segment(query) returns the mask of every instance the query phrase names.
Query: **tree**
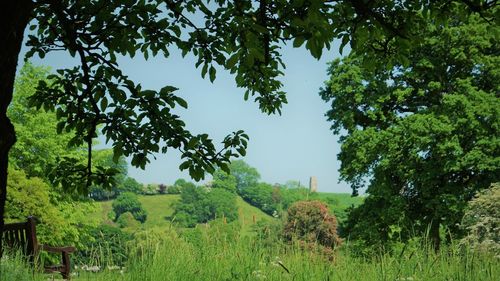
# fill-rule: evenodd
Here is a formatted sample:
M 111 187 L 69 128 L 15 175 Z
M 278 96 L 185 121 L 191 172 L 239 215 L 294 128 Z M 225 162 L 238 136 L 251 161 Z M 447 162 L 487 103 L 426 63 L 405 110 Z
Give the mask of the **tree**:
M 141 184 L 134 179 L 134 178 L 127 176 L 123 182 L 121 186 L 118 187 L 118 189 L 120 193 L 125 192 L 131 192 L 136 194 L 140 194 L 142 191 L 142 184 Z
M 225 172 L 220 169 L 219 169 L 214 172 L 213 177 L 212 188 L 217 189 L 224 189 L 230 192 L 235 193 L 236 193 L 237 189 L 237 181 L 236 177 L 232 174 L 229 174 Z
M 468 203 L 461 225 L 462 229 L 468 233 L 461 241 L 466 247 L 471 247 L 476 250 L 493 253 L 496 257 L 500 257 L 500 233 L 499 229 L 500 223 L 500 183 L 494 183 L 487 189 L 480 192 Z
M 415 230 L 423 232 L 429 227 L 429 234 L 437 250 L 440 243 L 439 229 L 442 224 L 455 234 L 467 202 L 476 191 L 486 188 L 493 182 L 500 181 L 500 145 L 499 130 L 500 102 L 498 91 L 500 85 L 499 58 L 498 26 L 493 26 L 476 15 L 464 20 L 458 19 L 443 25 L 430 23 L 420 30 L 423 41 L 413 47 L 406 63 L 368 68 L 364 67 L 359 56 L 355 54 L 331 64 L 329 70 L 331 77 L 320 94 L 325 101 L 331 102 L 332 108 L 326 114 L 335 133 L 345 132 L 340 141 L 342 145 L 339 157 L 341 161 L 341 179 L 351 183 L 354 193 L 368 180 L 368 197 L 355 213 L 361 220 L 372 219 L 372 222 L 351 220 L 353 224 L 363 223 L 380 227 L 375 233 L 382 234 L 373 241 L 388 239 L 387 234 L 392 224 L 403 226 L 403 232 L 409 233 L 411 224 Z
M 274 189 L 272 185 L 265 183 L 259 183 L 259 184 L 242 189 L 239 193 L 244 200 L 254 206 L 260 209 L 266 213 L 270 215 L 274 215 L 275 211 L 279 209 L 278 205 L 274 202 L 273 197 Z
M 337 231 L 337 221 L 334 215 L 330 214 L 326 205 L 319 201 L 300 201 L 293 204 L 288 210 L 286 223 L 283 231 L 285 238 L 289 240 L 298 239 L 310 243 L 316 243 L 332 249 L 341 244 L 341 240 L 338 236 Z
M 143 209 L 142 205 L 138 199 L 137 195 L 132 193 L 126 192 L 119 196 L 114 200 L 112 204 L 113 210 L 115 214 L 115 221 L 124 213 L 129 212 L 133 215 L 135 219 L 143 223 L 147 220 L 147 212 Z
M 237 185 L 236 183 L 237 190 L 240 190 L 250 186 L 256 186 L 260 179 L 260 175 L 258 171 L 253 167 L 252 167 L 242 160 L 235 160 L 231 162 L 229 167 L 231 176 L 232 174 L 236 179 Z
M 10 151 L 9 158 L 11 164 L 17 169 L 23 170 L 30 177 L 39 177 L 48 180 L 48 174 L 52 172 L 51 168 L 56 165 L 58 159 L 66 157 L 77 158 L 79 162 L 83 161 L 85 154 L 81 148 L 72 148 L 68 147 L 68 141 L 73 137 L 71 133 L 65 133 L 57 134 L 56 129 L 57 121 L 56 114 L 52 112 L 45 112 L 39 111 L 34 108 L 29 107 L 28 102 L 29 97 L 35 93 L 38 82 L 42 80 L 46 80 L 50 72 L 47 68 L 32 65 L 31 63 L 26 63 L 21 70 L 15 82 L 15 94 L 8 110 L 8 115 L 16 128 L 17 133 L 17 141 Z
M 165 194 L 167 190 L 167 186 L 163 184 L 159 184 L 158 189 L 158 193 L 161 194 Z
M 218 150 L 207 134 L 193 135 L 185 127 L 185 123 L 170 110 L 176 106 L 187 107 L 186 101 L 174 94 L 176 87 L 166 86 L 159 91 L 146 90 L 122 73 L 117 62 L 117 55 L 134 57 L 138 52 L 146 58 L 160 54 L 168 57 L 170 48 L 179 48 L 184 55 L 190 53 L 198 57 L 196 65 L 212 82 L 215 78 L 217 65 L 234 73 L 237 86 L 246 88 L 245 97 L 254 96 L 262 111 L 268 113 L 280 112 L 281 106 L 286 100 L 279 77 L 284 66 L 279 51 L 280 43 L 292 40 L 295 48 L 304 44 L 314 57 L 319 58 L 324 47 L 329 48 L 333 38 L 342 38 L 342 48 L 351 40 L 352 49 L 362 52 L 370 50 L 373 46 L 364 43 L 369 36 L 378 40 L 376 46 L 408 46 L 413 31 L 429 17 L 445 19 L 450 15 L 448 5 L 456 4 L 460 7 L 458 15 L 463 16 L 471 10 L 481 13 L 483 17 L 496 19 L 489 9 L 496 3 L 488 1 L 413 1 L 407 5 L 391 1 L 370 1 L 369 5 L 347 0 L 336 3 L 318 0 L 305 2 L 298 0 L 291 4 L 286 1 L 216 1 L 207 6 L 200 0 L 178 1 L 169 0 L 119 1 L 20 0 L 5 2 L 0 13 L 0 18 L 4 19 L 0 34 L 0 123 L 0 230 L 2 230 L 7 178 L 8 154 L 16 139 L 14 127 L 6 114 L 13 95 L 13 86 L 17 63 L 26 27 L 31 23 L 27 44 L 30 48 L 27 57 L 37 54 L 42 58 L 49 52 L 64 50 L 80 62 L 72 68 L 58 70 L 49 83 L 42 81 L 30 102 L 35 106 L 56 112 L 59 121 L 57 131 L 74 131 L 75 136 L 68 142 L 72 146 L 87 145 L 88 159 L 86 166 L 68 158 L 60 162 L 60 171 L 54 181 L 85 193 L 93 183 L 104 182 L 113 176 L 112 171 L 92 166 L 92 140 L 101 132 L 112 144 L 116 158 L 122 155 L 131 157 L 133 166 L 144 168 L 152 153 L 165 152 L 170 148 L 181 150 L 184 161 L 180 166 L 182 170 L 187 169 L 192 177 L 198 180 L 204 177 L 205 171 L 212 172 L 218 167 L 228 170 L 229 158 L 245 154 L 248 136 L 240 130 L 222 140 L 222 148 Z M 202 25 L 195 24 L 194 16 L 205 19 Z
M 181 179 L 177 179 L 174 183 L 175 188 L 176 187 L 182 192 L 183 189 L 187 187 L 195 187 L 197 186 L 193 183 L 180 178 Z
M 122 156 L 117 159 L 114 159 L 112 149 L 103 149 L 99 150 L 93 150 L 93 162 L 97 165 L 101 167 L 105 167 L 109 169 L 114 169 L 114 174 L 106 188 L 99 184 L 95 184 L 91 186 L 89 190 L 89 194 L 93 199 L 98 200 L 104 200 L 114 198 L 119 195 L 121 189 L 127 177 L 128 169 L 128 165 L 126 161 L 125 157 Z
M 181 191 L 181 199 L 175 206 L 175 221 L 186 227 L 193 227 L 198 223 L 204 223 L 219 218 L 225 217 L 227 222 L 236 220 L 238 216 L 236 201 L 236 194 L 223 188 L 217 188 L 209 189 L 201 187 L 188 186 Z

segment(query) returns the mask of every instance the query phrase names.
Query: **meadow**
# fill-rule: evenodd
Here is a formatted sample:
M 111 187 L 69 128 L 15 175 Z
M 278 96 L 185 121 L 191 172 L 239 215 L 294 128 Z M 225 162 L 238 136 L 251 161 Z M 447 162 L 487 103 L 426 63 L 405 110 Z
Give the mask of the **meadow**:
M 265 225 L 279 224 L 280 219 L 271 217 L 238 197 L 237 201 L 239 220 L 226 224 L 220 219 L 188 229 L 175 227 L 172 205 L 180 199 L 180 195 L 158 195 L 154 196 L 138 196 L 148 214 L 148 220 L 137 229 L 124 229 L 135 234 L 143 231 L 137 244 L 125 245 L 131 257 L 123 267 L 104 267 L 97 274 L 79 269 L 74 271 L 72 280 L 95 280 L 99 281 L 138 280 L 150 281 L 171 280 L 311 280 L 353 280 L 414 281 L 418 280 L 491 281 L 496 280 L 500 274 L 499 259 L 486 254 L 480 254 L 465 250 L 460 251 L 458 245 L 450 244 L 436 252 L 423 240 L 416 239 L 412 243 L 402 244 L 392 253 L 382 252 L 369 257 L 356 255 L 356 246 L 347 241 L 332 254 L 325 254 L 320 247 L 305 248 L 299 243 L 288 243 L 281 240 L 279 234 Z M 21 256 L 13 256 L 2 260 L 2 274 L 1 281 L 14 280 L 57 280 L 59 275 L 32 274 L 28 266 L 24 264 Z M 113 223 L 108 214 L 112 209 L 112 201 L 96 202 L 97 208 L 89 217 L 99 217 L 103 223 Z M 335 198 L 345 206 L 358 202 L 343 194 L 319 194 L 319 196 Z

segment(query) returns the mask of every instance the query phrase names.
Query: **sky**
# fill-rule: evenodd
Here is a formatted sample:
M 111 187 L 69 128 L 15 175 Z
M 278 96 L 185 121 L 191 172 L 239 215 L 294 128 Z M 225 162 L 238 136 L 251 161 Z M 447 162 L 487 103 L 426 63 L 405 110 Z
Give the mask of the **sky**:
M 119 63 L 121 70 L 133 80 L 142 84 L 143 89 L 159 89 L 168 84 L 180 88 L 176 93 L 188 102 L 188 109 L 176 109 L 176 113 L 185 121 L 187 129 L 193 134 L 206 133 L 213 139 L 215 144 L 220 144 L 224 137 L 234 131 L 242 129 L 249 135 L 250 139 L 247 153 L 243 160 L 258 170 L 262 181 L 270 183 L 284 183 L 289 180 L 299 181 L 303 185 L 308 186 L 310 176 L 316 176 L 318 183 L 318 190 L 324 192 L 351 192 L 349 185 L 344 182 L 339 182 L 338 170 L 340 166 L 337 156 L 340 150 L 339 139 L 330 129 L 330 124 L 324 115 L 329 107 L 318 95 L 320 89 L 328 78 L 326 70 L 328 62 L 340 56 L 337 44 L 329 51 L 325 51 L 320 60 L 315 60 L 305 48 L 296 49 L 285 45 L 282 50 L 283 59 L 287 67 L 281 80 L 287 93 L 288 104 L 283 105 L 282 115 L 268 115 L 261 112 L 257 104 L 250 98 L 247 102 L 243 98 L 244 90 L 237 88 L 233 76 L 219 68 L 214 83 L 201 77 L 201 70 L 195 68 L 195 59 L 191 56 L 181 57 L 180 53 L 172 50 L 170 58 L 159 56 L 145 61 L 141 55 L 134 58 L 120 58 Z M 144 183 L 158 183 L 171 184 L 178 178 L 190 179 L 188 172 L 179 170 L 180 160 L 180 153 L 172 149 L 166 154 L 156 154 L 144 170 L 129 167 L 129 175 Z M 76 60 L 64 52 L 52 52 L 43 59 L 36 57 L 31 59 L 32 64 L 51 66 L 52 71 L 74 65 Z M 18 70 L 22 66 L 24 54 L 27 50 L 24 46 L 19 61 Z

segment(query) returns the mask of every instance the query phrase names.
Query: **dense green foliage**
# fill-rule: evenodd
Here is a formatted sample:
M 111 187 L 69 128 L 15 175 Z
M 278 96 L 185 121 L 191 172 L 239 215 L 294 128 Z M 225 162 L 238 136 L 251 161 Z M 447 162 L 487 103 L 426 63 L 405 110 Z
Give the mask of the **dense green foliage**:
M 132 178 L 128 176 L 128 165 L 125 158 L 122 156 L 117 159 L 114 159 L 112 149 L 104 149 L 100 150 L 96 150 L 92 153 L 94 154 L 93 159 L 95 166 L 110 168 L 115 170 L 115 175 L 107 188 L 103 188 L 103 186 L 97 185 L 92 185 L 89 191 L 89 196 L 95 200 L 108 200 L 116 197 L 124 192 L 130 192 L 138 194 L 142 192 L 142 185 Z
M 230 174 L 236 178 L 236 187 L 238 190 L 242 190 L 248 187 L 254 186 L 258 183 L 260 179 L 260 175 L 256 168 L 252 167 L 242 160 L 232 160 L 229 166 Z
M 368 197 L 363 205 L 354 210 L 347 226 L 352 238 L 365 239 L 370 244 L 391 240 L 391 229 L 401 229 L 400 236 L 408 238 L 415 233 L 425 234 L 429 226 L 430 236 L 438 248 L 440 241 L 439 228 L 444 225 L 451 234 L 459 233 L 458 228 L 466 204 L 476 191 L 486 188 L 493 182 L 500 180 L 500 118 L 500 100 L 498 96 L 500 85 L 498 27 L 476 16 L 465 19 L 450 21 L 448 25 L 435 25 L 430 22 L 416 30 L 422 35 L 422 43 L 411 46 L 411 53 L 403 63 L 393 63 L 380 58 L 380 66 L 367 68 L 362 63 L 363 58 L 356 54 L 334 61 L 329 68 L 330 79 L 320 93 L 324 100 L 331 103 L 331 110 L 327 111 L 328 120 L 333 122 L 332 128 L 335 133 L 341 133 L 341 179 L 351 183 L 354 193 L 368 181 Z
M 170 194 L 177 194 L 181 193 L 184 188 L 190 186 L 188 187 L 193 187 L 197 186 L 193 183 L 184 179 L 177 179 L 172 186 L 169 187 L 167 191 Z
M 211 187 L 215 189 L 224 189 L 230 192 L 235 193 L 236 193 L 237 189 L 237 180 L 235 176 L 231 174 L 229 174 L 219 169 L 214 172 Z
M 77 202 L 59 201 L 58 194 L 51 190 L 50 186 L 40 178 L 34 177 L 28 178 L 24 172 L 12 169 L 9 169 L 8 193 L 5 218 L 7 222 L 19 222 L 26 221 L 27 216 L 35 216 L 38 220 L 37 234 L 39 242 L 49 245 L 73 245 L 80 247 L 87 238 L 88 234 L 85 229 L 96 224 L 95 219 L 90 219 L 86 216 L 96 208 L 92 203 L 84 202 Z
M 10 164 L 17 169 L 21 169 L 30 177 L 34 176 L 44 179 L 48 179 L 48 175 L 53 172 L 53 167 L 57 165 L 57 162 L 66 157 L 70 157 L 75 158 L 77 162 L 82 162 L 85 156 L 81 148 L 75 147 L 68 147 L 68 141 L 74 136 L 70 133 L 62 132 L 59 135 L 56 130 L 57 121 L 56 114 L 52 112 L 42 112 L 30 107 L 28 100 L 36 91 L 36 86 L 39 81 L 46 81 L 50 71 L 46 68 L 26 63 L 20 71 L 15 83 L 15 92 L 13 100 L 9 107 L 8 114 L 16 128 L 17 140 L 9 155 Z
M 199 223 L 204 223 L 217 218 L 225 218 L 227 222 L 230 222 L 238 219 L 238 215 L 236 203 L 236 194 L 224 188 L 214 188 L 208 189 L 204 187 L 197 187 L 187 186 L 182 190 L 181 199 L 175 206 L 174 218 L 181 226 L 192 227 Z
M 490 188 L 480 192 L 469 202 L 463 218 L 461 226 L 466 231 L 467 235 L 462 239 L 462 243 L 467 247 L 471 247 L 476 250 L 493 253 L 496 257 L 500 257 L 500 183 L 494 183 Z
M 118 196 L 115 201 L 114 200 L 112 205 L 115 215 L 115 220 L 117 220 L 121 215 L 125 213 L 130 212 L 136 220 L 142 223 L 146 222 L 147 217 L 147 213 L 146 213 L 138 199 L 137 195 L 129 192 L 125 192 Z
M 328 248 L 333 249 L 340 245 L 341 241 L 337 232 L 337 221 L 334 215 L 330 214 L 326 205 L 319 201 L 300 201 L 295 203 L 288 209 L 286 221 L 283 232 L 284 237 L 288 240 L 292 240 L 296 239 L 307 243 L 318 244 Z
M 124 265 L 128 258 L 128 250 L 126 246 L 128 241 L 130 241 L 133 237 L 119 228 L 104 224 L 89 229 L 89 238 L 83 242 L 82 247 L 74 254 L 74 263 L 78 265 L 97 266 L 102 267 L 110 265 L 117 265 L 121 266 Z

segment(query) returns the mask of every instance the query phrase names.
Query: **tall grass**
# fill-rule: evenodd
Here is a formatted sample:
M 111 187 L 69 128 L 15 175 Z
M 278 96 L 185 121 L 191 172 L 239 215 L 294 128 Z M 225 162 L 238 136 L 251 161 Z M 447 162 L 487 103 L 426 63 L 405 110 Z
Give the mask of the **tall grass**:
M 28 263 L 23 255 L 20 251 L 5 251 L 0 261 L 0 281 L 33 281 L 44 280 L 41 275 L 36 274 L 32 267 Z
M 333 261 L 314 250 L 304 250 L 298 245 L 286 245 L 279 243 L 265 246 L 259 237 L 240 237 L 237 232 L 228 231 L 222 227 L 216 226 L 208 229 L 199 228 L 185 237 L 179 237 L 173 233 L 158 243 L 146 244 L 148 249 L 133 252 L 133 255 L 123 275 L 116 272 L 104 272 L 97 275 L 82 277 L 77 280 L 124 280 L 128 281 L 193 280 L 207 281 L 212 280 L 338 280 L 346 281 L 355 280 L 413 281 L 420 280 L 487 281 L 500 280 L 500 261 L 486 254 L 479 254 L 468 251 L 462 252 L 455 251 L 453 247 L 444 247 L 438 254 L 424 244 L 411 250 L 406 248 L 397 254 L 382 254 L 367 258 L 353 257 L 348 244 L 339 251 Z

